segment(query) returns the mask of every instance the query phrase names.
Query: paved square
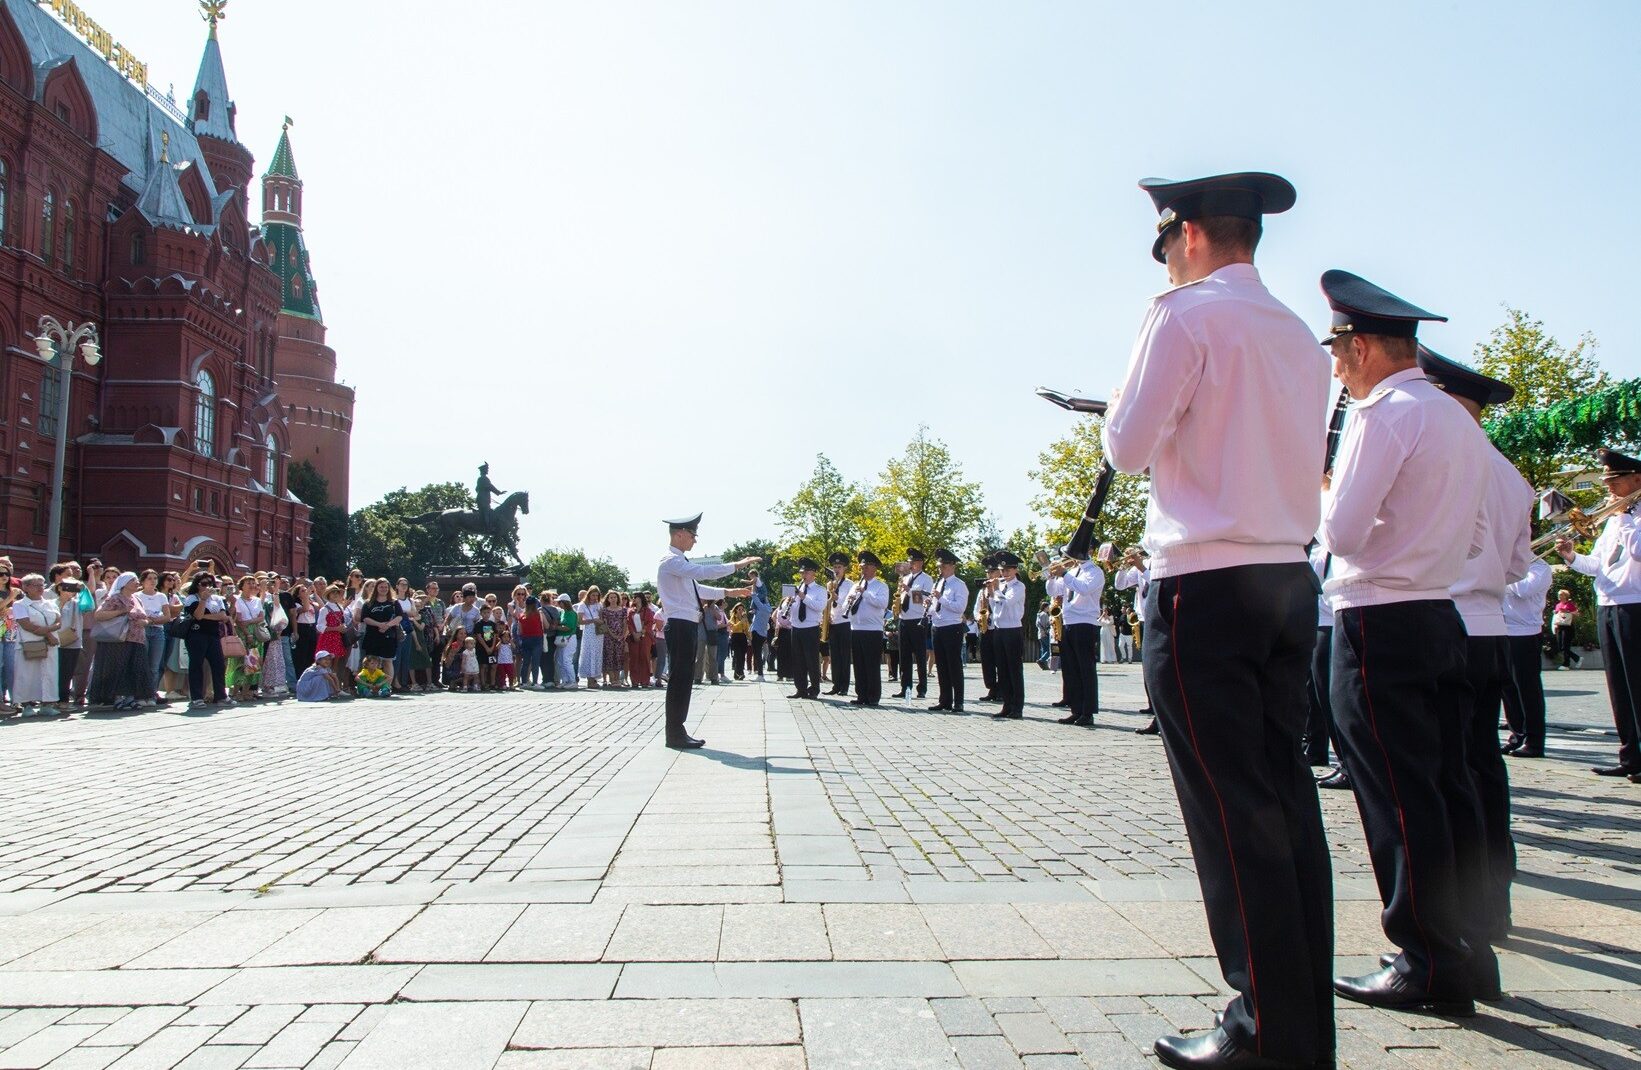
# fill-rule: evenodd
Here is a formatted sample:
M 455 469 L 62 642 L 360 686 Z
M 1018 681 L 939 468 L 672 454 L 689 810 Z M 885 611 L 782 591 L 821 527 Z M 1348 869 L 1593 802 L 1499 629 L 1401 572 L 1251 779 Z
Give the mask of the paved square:
M 1142 700 L 1137 666 L 1102 666 L 1103 710 L 1093 731 L 1052 723 L 1059 679 L 1028 666 L 1029 716 L 1022 723 L 928 713 L 924 699 L 864 712 L 836 702 L 791 701 L 776 681 L 697 688 L 692 726 L 710 747 L 681 755 L 661 747 L 659 692 L 431 696 L 320 707 L 278 704 L 198 716 L 180 712 L 0 724 L 0 1068 L 544 1068 L 1143 1067 L 1158 1033 L 1207 1027 L 1225 998 L 1202 915 L 1192 863 L 1159 742 L 1133 734 Z M 1550 759 L 1510 764 L 1520 865 L 1513 936 L 1500 956 L 1509 998 L 1462 1024 L 1339 1005 L 1341 1067 L 1641 1067 L 1641 789 L 1588 774 L 1616 746 L 1599 675 L 1552 673 Z M 1338 970 L 1366 969 L 1387 944 L 1352 798 L 1323 793 L 1336 873 Z

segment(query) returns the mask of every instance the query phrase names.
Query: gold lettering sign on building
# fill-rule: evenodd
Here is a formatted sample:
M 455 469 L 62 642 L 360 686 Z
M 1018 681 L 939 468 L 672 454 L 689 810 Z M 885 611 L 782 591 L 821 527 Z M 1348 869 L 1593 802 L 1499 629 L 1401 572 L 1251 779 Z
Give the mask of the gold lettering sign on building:
M 116 67 L 122 75 L 145 89 L 148 84 L 148 65 L 137 58 L 85 12 L 74 0 L 49 0 L 51 9 L 65 25 L 77 33 L 96 51 Z

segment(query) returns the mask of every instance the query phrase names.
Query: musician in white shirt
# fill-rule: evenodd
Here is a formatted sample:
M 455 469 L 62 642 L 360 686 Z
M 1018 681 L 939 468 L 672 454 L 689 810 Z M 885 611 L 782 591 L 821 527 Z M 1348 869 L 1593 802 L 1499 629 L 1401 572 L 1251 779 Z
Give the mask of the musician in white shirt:
M 1350 1000 L 1383 1008 L 1473 1014 L 1473 997 L 1495 994 L 1499 978 L 1480 900 L 1486 865 L 1480 804 L 1464 754 L 1474 699 L 1465 668 L 1466 631 L 1450 592 L 1489 537 L 1482 506 L 1490 446 L 1473 417 L 1429 381 L 1417 363 L 1416 325 L 1437 317 L 1345 271 L 1328 271 L 1321 284 L 1335 315 L 1329 338 L 1337 375 L 1356 401 L 1345 429 L 1324 506 L 1322 537 L 1334 557 L 1325 589 L 1335 613 L 1331 669 L 1333 711 L 1345 768 L 1352 782 L 1384 905 L 1382 927 L 1401 952 L 1391 965 L 1361 976 L 1336 978 L 1335 991 Z
M 666 705 L 666 746 L 676 749 L 692 749 L 704 746 L 704 740 L 689 736 L 685 729 L 704 599 L 749 596 L 752 588 L 726 589 L 699 586 L 699 581 L 722 578 L 761 560 L 753 556 L 729 563 L 693 563 L 684 555 L 696 545 L 702 513 L 692 517 L 668 521 L 670 545 L 658 568 L 657 589 L 665 621 L 664 632 L 671 672 L 668 678 Z
M 1505 755 L 1520 758 L 1543 758 L 1546 732 L 1546 708 L 1542 680 L 1544 612 L 1553 577 L 1550 567 L 1542 560 L 1533 558 L 1525 577 L 1505 587 L 1504 614 L 1509 655 L 1503 706 L 1512 734 L 1502 749 Z
M 990 634 L 994 634 L 994 653 L 998 695 L 1002 707 L 993 719 L 1022 719 L 1024 706 L 1024 645 L 1023 622 L 1026 605 L 1026 587 L 1017 577 L 1022 560 L 1011 551 L 1003 550 L 996 555 L 1002 577 L 987 581 L 991 617 Z
M 1064 724 L 1091 726 L 1098 708 L 1099 696 L 1097 668 L 1100 604 L 1106 577 L 1101 564 L 1087 559 L 1086 552 L 1076 555 L 1068 548 L 1064 555 L 1077 563 L 1068 569 L 1063 561 L 1048 566 L 1048 595 L 1062 599 L 1061 665 L 1067 700 L 1067 715 L 1059 719 Z
M 852 654 L 856 696 L 850 705 L 872 708 L 880 706 L 882 690 L 882 665 L 884 645 L 884 621 L 889 605 L 889 587 L 877 576 L 882 566 L 880 559 L 870 551 L 861 551 L 858 555 L 862 577 L 854 586 L 844 609 L 851 622 Z
M 1466 672 L 1472 695 L 1465 752 L 1479 800 L 1484 831 L 1485 871 L 1479 887 L 1469 887 L 1462 868 L 1460 896 L 1468 911 L 1482 911 L 1489 938 L 1504 940 L 1510 929 L 1510 888 L 1516 866 L 1516 853 L 1510 831 L 1510 794 L 1508 774 L 1498 741 L 1498 726 L 1508 671 L 1509 645 L 1503 609 L 1507 585 L 1525 578 L 1532 560 L 1530 518 L 1537 494 L 1510 461 L 1490 444 L 1486 445 L 1481 511 L 1486 531 L 1480 552 L 1468 558 L 1451 592 L 1466 629 Z M 1513 388 L 1419 345 L 1417 361 L 1431 383 L 1456 401 L 1480 427 L 1484 406 L 1506 403 L 1515 393 Z
M 786 607 L 785 617 L 791 628 L 791 647 L 793 658 L 792 674 L 796 690 L 788 698 L 813 699 L 818 698 L 820 681 L 819 626 L 826 609 L 826 586 L 817 582 L 819 562 L 804 556 L 796 562 L 800 572 L 798 585 Z
M 929 643 L 927 600 L 934 587 L 933 579 L 925 572 L 926 560 L 924 553 L 915 547 L 907 550 L 909 571 L 901 578 L 897 592 L 898 626 L 901 655 L 899 665 L 900 689 L 899 698 L 904 700 L 911 696 L 915 662 L 917 698 L 925 698 L 927 691 L 927 651 Z
M 833 577 L 830 585 L 830 604 L 827 643 L 831 661 L 832 685 L 825 693 L 829 695 L 847 695 L 850 688 L 853 649 L 851 635 L 851 624 L 845 608 L 855 583 L 847 577 L 850 559 L 847 554 L 835 551 L 829 555 L 827 562 Z
M 1165 264 L 1173 288 L 1150 302 L 1124 383 L 1111 399 L 1104 428 L 1105 455 L 1115 470 L 1152 476 L 1144 544 L 1151 556 L 1149 596 L 1144 599 L 1143 664 L 1189 836 L 1222 975 L 1237 992 L 1214 1031 L 1157 1040 L 1156 1055 L 1169 1066 L 1310 1066 L 1333 1059 L 1330 865 L 1313 781 L 1300 756 L 1307 660 L 1314 641 L 1315 588 L 1304 550 L 1317 529 L 1328 395 L 1327 365 L 1303 322 L 1267 290 L 1253 262 L 1264 215 L 1288 210 L 1296 199 L 1292 185 L 1274 174 L 1246 173 L 1182 182 L 1143 180 L 1159 214 L 1153 257 Z
M 973 615 L 979 636 L 979 652 L 982 679 L 985 690 L 977 701 L 984 702 L 1000 702 L 997 679 L 996 636 L 990 617 L 990 599 L 993 585 L 991 581 L 1001 578 L 1001 570 L 997 563 L 998 553 L 992 553 L 983 558 L 986 582 L 981 584 L 976 593 Z M 985 619 L 985 626 L 980 628 L 980 622 Z
M 1599 776 L 1624 776 L 1641 783 L 1641 520 L 1637 516 L 1638 505 L 1608 518 L 1589 555 L 1576 553 L 1571 539 L 1562 538 L 1555 547 L 1560 555 L 1574 570 L 1593 577 L 1597 600 L 1597 630 L 1619 744 L 1617 765 L 1594 768 Z M 1604 485 L 1612 499 L 1622 499 L 1641 490 L 1641 460 L 1605 448 L 1597 453 Z
M 938 701 L 929 710 L 954 713 L 964 713 L 964 681 L 963 677 L 965 628 L 964 611 L 969 602 L 967 585 L 956 574 L 958 559 L 949 549 L 941 548 L 934 551 L 940 576 L 934 583 L 930 598 L 931 620 L 938 695 Z

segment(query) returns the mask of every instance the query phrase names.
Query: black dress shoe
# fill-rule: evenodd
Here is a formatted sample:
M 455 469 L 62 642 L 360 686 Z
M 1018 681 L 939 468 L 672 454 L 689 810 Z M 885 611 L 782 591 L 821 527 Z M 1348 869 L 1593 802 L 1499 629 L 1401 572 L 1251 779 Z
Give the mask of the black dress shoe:
M 803 699 L 809 697 L 806 692 L 800 692 L 795 692 L 787 696 L 790 699 Z
M 1358 1003 L 1383 1009 L 1428 1013 L 1456 1017 L 1471 1017 L 1475 1014 L 1474 1001 L 1468 997 L 1460 998 L 1435 996 L 1414 985 L 1394 967 L 1386 967 L 1376 972 L 1356 977 L 1339 977 L 1332 982 L 1338 996 Z
M 1268 1058 L 1241 1047 L 1219 1027 L 1209 1031 L 1188 1036 L 1164 1036 L 1154 1042 L 1153 1049 L 1162 1065 L 1182 1070 L 1308 1070 L 1319 1064 L 1310 1062 L 1293 1062 Z
M 1023 719 L 1023 714 L 1019 712 L 1002 711 L 992 715 L 993 719 Z
M 1542 746 L 1535 747 L 1523 744 L 1520 748 L 1504 752 L 1509 756 L 1517 758 L 1543 758 L 1545 753 Z
M 819 696 L 819 691 L 817 689 L 809 692 L 805 697 L 811 700 L 817 700 Z
M 1148 724 L 1140 728 L 1134 730 L 1135 734 L 1146 735 L 1157 735 L 1161 733 L 1155 717 Z
M 1511 753 L 1525 745 L 1526 740 L 1524 736 L 1520 734 L 1512 732 L 1505 744 L 1502 745 L 1501 752 L 1507 754 Z
M 1056 723 L 1065 724 L 1075 724 L 1079 719 L 1078 715 L 1073 714 L 1056 719 Z
M 1319 780 L 1318 788 L 1349 790 L 1352 786 L 1349 775 L 1340 767 Z
M 953 714 L 964 714 L 966 711 L 960 706 L 955 706 L 948 711 Z
M 697 749 L 705 746 L 705 740 L 684 735 L 681 739 L 668 738 L 666 746 L 671 749 Z
M 865 704 L 861 698 L 857 697 L 850 700 L 849 704 L 853 706 L 862 706 Z
M 953 707 L 938 704 L 927 707 L 929 712 L 950 712 Z
M 1641 772 L 1641 768 L 1623 765 L 1607 767 L 1592 767 L 1592 771 L 1597 775 L 1610 777 L 1627 776 Z
M 994 702 L 1000 702 L 1002 698 L 992 693 L 988 693 L 979 697 L 974 701 L 991 703 Z
M 1075 726 L 1091 727 L 1094 723 L 1092 716 L 1080 716 L 1065 722 Z
M 1061 700 L 1050 703 L 1050 705 L 1055 708 L 1069 708 L 1069 700 Z

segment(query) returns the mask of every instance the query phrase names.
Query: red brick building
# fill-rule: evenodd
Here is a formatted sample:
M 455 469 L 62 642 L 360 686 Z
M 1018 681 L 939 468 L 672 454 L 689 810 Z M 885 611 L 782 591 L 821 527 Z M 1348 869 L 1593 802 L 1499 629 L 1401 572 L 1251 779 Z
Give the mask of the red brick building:
M 63 555 L 163 569 L 205 556 L 232 570 L 306 571 L 309 509 L 286 489 L 291 459 L 311 459 L 331 480 L 331 502 L 345 504 L 353 391 L 335 383 L 335 354 L 328 348 L 301 229 L 301 188 L 285 131 L 264 182 L 263 227 L 248 220 L 253 155 L 239 142 L 214 19 L 192 96 L 180 107 L 127 75 L 107 56 L 112 42 L 94 35 L 95 49 L 52 13 L 53 4 L 0 0 L 0 446 L 0 543 L 21 569 L 43 565 L 55 436 L 65 433 Z M 39 361 L 32 339 L 41 315 L 100 326 L 103 360 L 95 369 L 75 361 L 68 427 L 57 428 L 58 370 Z

